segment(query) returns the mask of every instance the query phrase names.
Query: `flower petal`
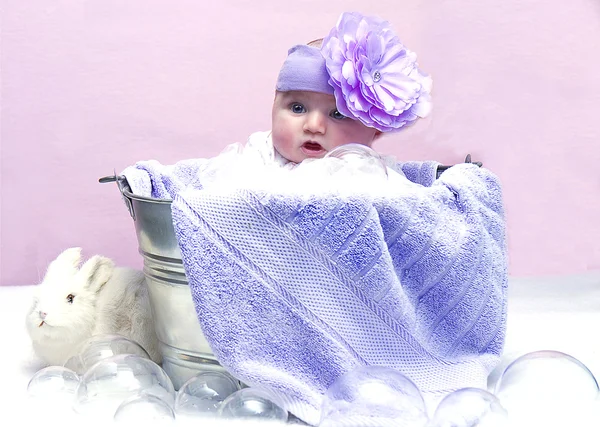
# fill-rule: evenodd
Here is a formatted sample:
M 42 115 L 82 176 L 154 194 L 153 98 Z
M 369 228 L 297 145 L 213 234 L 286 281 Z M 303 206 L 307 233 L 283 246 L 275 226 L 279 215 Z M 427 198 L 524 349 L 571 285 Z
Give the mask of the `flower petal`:
M 374 82 L 373 78 L 369 69 L 365 68 L 364 68 L 359 72 L 360 79 L 367 87 L 373 86 Z
M 359 40 L 364 40 L 367 35 L 369 31 L 369 23 L 367 20 L 363 18 L 358 24 L 356 34 L 356 39 Z
M 381 85 L 377 84 L 373 86 L 373 88 L 377 99 L 381 102 L 383 106 L 383 110 L 388 111 L 393 110 L 396 104 L 396 101 L 392 95 L 386 90 Z
M 360 88 L 356 88 L 348 95 L 348 100 L 352 103 L 355 110 L 366 112 L 371 108 L 371 103 L 366 99 L 365 99 L 360 90 Z
M 386 73 L 382 75 L 385 82 L 385 87 L 392 96 L 407 101 L 414 100 L 418 95 L 421 89 L 421 84 L 400 73 Z
M 354 64 L 350 61 L 348 60 L 346 61 L 345 61 L 342 67 L 342 74 L 344 78 L 348 83 L 350 85 L 354 87 L 356 85 L 357 79 L 354 68 Z
M 384 40 L 380 37 L 375 34 L 371 33 L 367 38 L 366 43 L 366 51 L 373 64 L 380 64 L 382 60 L 384 54 L 385 48 Z
M 431 78 L 417 67 L 416 54 L 405 47 L 396 35 L 388 22 L 376 17 L 369 17 L 356 13 L 342 13 L 336 26 L 324 40 L 322 50 L 330 77 L 329 82 L 333 86 L 339 113 L 359 120 L 368 126 L 384 131 L 397 130 L 421 117 L 425 117 L 431 111 Z
M 429 94 L 424 95 L 420 96 L 417 102 L 410 110 L 417 116 L 423 118 L 428 116 L 431 111 L 432 107 L 431 98 Z
M 360 88 L 362 94 L 364 98 L 370 102 L 374 107 L 378 108 L 382 107 L 381 106 L 374 93 L 373 92 L 372 87 L 369 87 L 365 85 L 361 85 Z
M 349 117 L 354 117 L 352 113 L 348 108 L 347 104 L 346 103 L 346 99 L 339 88 L 334 88 L 334 97 L 336 98 L 336 102 L 337 110 L 343 115 Z

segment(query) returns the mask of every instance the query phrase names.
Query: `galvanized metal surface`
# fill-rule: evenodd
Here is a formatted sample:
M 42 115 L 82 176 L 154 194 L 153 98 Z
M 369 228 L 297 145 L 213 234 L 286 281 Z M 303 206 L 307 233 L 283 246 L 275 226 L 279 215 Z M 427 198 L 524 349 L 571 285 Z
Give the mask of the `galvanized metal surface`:
M 116 181 L 131 216 L 134 221 L 139 250 L 144 262 L 144 271 L 149 290 L 156 331 L 160 342 L 160 350 L 163 356 L 163 368 L 170 377 L 177 389 L 187 380 L 198 373 L 207 370 L 224 371 L 214 356 L 198 322 L 188 282 L 185 273 L 178 244 L 171 219 L 171 200 L 150 198 L 133 195 L 124 176 L 103 177 L 100 182 Z

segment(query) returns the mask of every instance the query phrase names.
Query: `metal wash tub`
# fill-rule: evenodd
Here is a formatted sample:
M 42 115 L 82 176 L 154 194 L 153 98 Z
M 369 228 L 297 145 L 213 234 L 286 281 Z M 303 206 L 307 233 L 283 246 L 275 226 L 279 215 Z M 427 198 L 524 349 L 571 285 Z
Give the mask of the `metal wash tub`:
M 203 334 L 197 319 L 189 286 L 182 263 L 181 255 L 172 222 L 171 209 L 172 200 L 151 198 L 134 195 L 125 177 L 115 175 L 101 178 L 100 182 L 116 182 L 134 222 L 140 253 L 143 257 L 146 280 L 148 284 L 156 330 L 160 344 L 160 348 L 163 358 L 163 368 L 170 377 L 177 390 L 188 379 L 200 372 L 208 370 L 226 371 L 215 358 Z M 440 166 L 437 169 L 437 177 L 451 166 Z M 465 162 L 471 164 L 471 155 L 467 155 Z M 481 161 L 472 163 L 482 166 Z
M 173 382 L 175 388 L 179 389 L 184 382 L 198 373 L 209 370 L 225 371 L 215 358 L 203 334 L 197 319 L 189 286 L 182 263 L 181 255 L 171 219 L 171 200 L 147 198 L 133 194 L 125 177 L 117 175 L 101 178 L 100 182 L 116 182 L 135 225 L 139 251 L 143 258 L 143 269 L 148 285 L 153 315 L 163 361 L 162 366 Z

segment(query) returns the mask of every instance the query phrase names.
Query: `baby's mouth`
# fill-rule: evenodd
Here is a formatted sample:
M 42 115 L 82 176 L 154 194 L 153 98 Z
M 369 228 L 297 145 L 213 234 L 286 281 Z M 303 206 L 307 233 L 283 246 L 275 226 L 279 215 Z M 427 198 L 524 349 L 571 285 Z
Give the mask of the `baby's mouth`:
M 308 141 L 303 143 L 301 147 L 303 152 L 307 155 L 310 156 L 317 156 L 325 153 L 326 151 L 319 143 L 311 141 Z

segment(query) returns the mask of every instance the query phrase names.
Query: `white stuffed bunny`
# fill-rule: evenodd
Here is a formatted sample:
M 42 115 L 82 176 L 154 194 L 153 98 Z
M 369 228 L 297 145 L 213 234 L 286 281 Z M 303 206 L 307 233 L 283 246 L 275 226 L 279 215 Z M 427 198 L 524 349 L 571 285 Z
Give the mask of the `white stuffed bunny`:
M 27 315 L 26 325 L 35 353 L 49 365 L 63 365 L 67 358 L 77 353 L 83 341 L 95 335 L 106 334 L 118 334 L 130 339 L 142 346 L 156 363 L 161 363 L 161 359 L 151 311 L 148 290 L 143 273 L 138 270 L 116 267 L 110 259 L 96 254 L 81 266 L 81 248 L 69 248 L 60 254 L 49 266 L 43 281 L 35 290 L 33 303 Z

